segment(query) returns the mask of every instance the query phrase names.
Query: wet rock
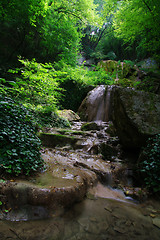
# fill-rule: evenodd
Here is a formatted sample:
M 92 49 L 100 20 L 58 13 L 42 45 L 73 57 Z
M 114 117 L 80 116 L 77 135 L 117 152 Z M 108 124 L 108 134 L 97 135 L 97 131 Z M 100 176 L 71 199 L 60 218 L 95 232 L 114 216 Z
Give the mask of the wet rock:
M 86 196 L 88 199 L 92 200 L 96 200 L 97 199 L 94 195 L 93 193 L 92 195 L 89 191 Z
M 79 225 L 76 221 L 72 221 L 72 229 L 69 224 L 65 224 L 65 229 L 64 233 L 65 239 L 72 239 L 74 235 L 76 235 L 77 232 L 79 232 Z
M 106 206 L 104 209 L 111 213 L 112 213 L 113 209 L 109 206 Z
M 126 230 L 121 228 L 122 227 L 116 226 L 115 225 L 114 230 L 117 232 L 123 234 L 127 231 Z
M 109 86 L 102 85 L 98 86 L 88 93 L 87 97 L 84 99 L 81 105 L 78 110 L 78 113 L 82 121 L 87 121 L 87 122 L 100 120 L 106 122 L 110 120 L 111 120 L 111 107 L 110 102 L 112 90 L 112 86 Z
M 0 233 L 0 239 L 5 239 L 5 237 L 3 233 L 1 231 Z
M 106 127 L 106 133 L 110 135 L 112 137 L 116 137 L 117 135 L 116 130 L 112 122 L 111 121 L 109 125 L 107 129 Z
M 114 88 L 114 96 L 113 109 L 114 107 L 113 116 L 113 122 L 119 137 L 123 146 L 127 148 L 133 149 L 142 147 L 145 143 L 147 138 L 156 134 L 160 132 L 160 96 L 153 94 L 134 90 L 130 88 L 125 88 L 127 89 L 116 87 L 118 88 Z
M 112 135 L 117 134 L 119 137 L 123 146 L 126 148 L 133 149 L 141 148 L 145 143 L 147 138 L 156 134 L 160 132 L 160 96 L 150 93 L 139 91 L 129 88 L 124 88 L 113 86 L 107 86 L 101 85 L 89 92 L 87 96 L 82 103 L 78 111 L 82 119 L 89 122 L 93 121 L 100 120 L 104 121 L 113 120 L 114 127 L 105 129 Z
M 40 133 L 39 136 L 40 140 L 41 139 L 43 146 L 48 147 L 55 148 L 53 147 L 60 146 L 68 145 L 74 146 L 74 144 L 79 140 L 78 136 L 77 138 L 72 136 L 68 136 L 60 134 L 48 133 Z
M 47 211 L 51 209 L 56 209 L 72 206 L 75 202 L 82 201 L 87 192 L 87 190 L 97 180 L 96 176 L 94 172 L 91 173 L 89 170 L 85 171 L 75 168 L 68 167 L 62 164 L 53 164 L 53 162 L 51 167 L 47 169 L 51 173 L 46 172 L 35 179 L 30 178 L 28 181 L 20 180 L 16 182 L 2 183 L 0 190 L 0 195 L 6 196 L 7 202 L 7 208 L 12 210 L 6 215 L 2 216 L 3 219 L 16 219 L 20 220 L 37 219 L 47 217 L 48 215 Z M 32 209 L 33 205 L 36 208 Z M 28 208 L 25 206 L 29 206 Z
M 100 126 L 95 122 L 86 122 L 88 123 L 84 123 L 81 127 L 81 130 L 84 131 L 96 130 L 100 130 Z
M 118 153 L 118 149 L 114 147 L 113 146 L 108 144 L 104 142 L 100 145 L 100 151 L 104 159 L 111 160 L 112 160 L 114 155 L 115 157 Z

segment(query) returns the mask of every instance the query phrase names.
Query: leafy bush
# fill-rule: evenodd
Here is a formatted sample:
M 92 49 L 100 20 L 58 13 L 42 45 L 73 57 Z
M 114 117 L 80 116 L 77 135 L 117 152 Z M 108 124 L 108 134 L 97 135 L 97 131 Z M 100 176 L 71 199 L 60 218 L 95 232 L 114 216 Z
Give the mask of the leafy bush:
M 112 76 L 108 74 L 102 69 L 93 66 L 94 70 L 92 71 L 84 68 L 83 66 L 74 68 L 68 65 L 62 64 L 62 62 L 60 66 L 60 64 L 56 64 L 55 67 L 57 70 L 58 75 L 59 73 L 59 86 L 64 89 L 63 98 L 60 99 L 60 103 L 62 108 L 70 109 L 74 111 L 78 111 L 77 110 L 83 100 L 86 96 L 88 92 L 89 91 L 93 89 L 93 87 L 98 86 L 96 85 L 104 84 L 108 85 L 113 84 L 113 76 Z
M 37 128 L 50 127 L 67 128 L 68 128 L 70 127 L 70 123 L 65 119 L 59 116 L 58 115 L 52 107 L 52 104 L 51 106 L 39 105 L 35 106 L 28 103 L 27 103 L 23 105 L 31 112 L 32 120 L 32 121 Z
M 66 64 L 62 61 L 54 64 L 54 65 L 46 63 L 47 64 L 38 63 L 34 60 L 19 60 L 23 64 L 22 68 L 17 69 L 8 71 L 15 77 L 15 81 L 6 81 L 5 79 L 1 79 L 0 84 L 0 89 L 5 93 L 24 104 L 31 104 L 36 109 L 41 105 L 44 111 L 46 106 L 46 113 L 50 107 L 55 113 L 58 107 L 63 108 L 70 109 L 76 111 L 85 97 L 87 93 L 91 90 L 91 86 L 96 86 L 101 84 L 105 84 L 109 85 L 114 83 L 114 78 L 111 74 L 107 74 L 104 70 L 93 66 L 94 70 L 95 71 L 91 71 L 83 67 L 72 67 Z
M 160 134 L 158 134 L 153 137 L 154 138 L 149 138 L 147 142 L 147 146 L 144 148 L 140 158 L 142 159 L 142 162 L 140 164 L 140 171 L 142 172 L 146 186 L 155 192 L 160 192 Z
M 36 135 L 35 129 L 32 124 L 29 113 L 23 106 L 19 105 L 11 99 L 0 95 L 0 154 L 0 168 L 1 172 L 3 172 L 18 176 L 21 174 L 25 175 L 29 175 L 34 172 L 38 171 L 39 169 L 43 167 L 43 161 L 40 155 L 40 145 L 41 145 L 40 141 Z
M 43 104 L 48 105 L 52 105 L 52 108 L 56 108 L 58 101 L 58 100 L 61 96 L 61 92 L 63 91 L 59 86 L 58 79 L 59 81 L 58 74 L 50 63 L 43 64 L 41 63 L 36 62 L 35 59 L 31 60 L 32 61 L 19 59 L 23 66 L 21 68 L 13 70 L 9 70 L 9 72 L 14 74 L 16 77 L 15 81 L 9 82 L 10 85 L 12 85 L 12 91 L 10 95 L 17 99 L 23 103 L 30 103 L 34 105 Z

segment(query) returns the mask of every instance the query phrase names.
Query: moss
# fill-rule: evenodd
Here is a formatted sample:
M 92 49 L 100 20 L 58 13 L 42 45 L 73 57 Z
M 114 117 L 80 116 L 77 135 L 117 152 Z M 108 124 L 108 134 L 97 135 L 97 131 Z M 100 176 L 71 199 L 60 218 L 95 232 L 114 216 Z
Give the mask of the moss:
M 82 131 L 97 130 L 99 130 L 99 126 L 94 122 L 90 122 L 83 124 L 81 128 Z
M 63 129 L 59 129 L 56 131 L 62 134 L 66 134 L 64 135 L 68 134 L 79 135 L 84 135 L 86 134 L 82 131 L 69 130 Z
M 41 139 L 43 146 L 48 147 L 54 148 L 56 146 L 60 146 L 69 145 L 67 144 L 73 145 L 75 144 L 77 140 L 76 138 L 72 136 L 68 136 L 60 134 L 46 133 L 39 133 L 39 138 Z

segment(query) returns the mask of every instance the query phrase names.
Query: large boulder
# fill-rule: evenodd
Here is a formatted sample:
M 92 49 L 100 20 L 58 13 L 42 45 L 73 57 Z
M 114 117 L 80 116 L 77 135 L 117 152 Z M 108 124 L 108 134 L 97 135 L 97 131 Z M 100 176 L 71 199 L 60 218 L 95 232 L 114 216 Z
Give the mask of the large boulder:
M 156 134 L 160 132 L 160 96 L 150 93 L 140 91 L 136 91 L 130 88 L 126 88 L 114 87 L 113 114 L 112 116 L 114 125 L 117 131 L 117 133 L 123 145 L 128 148 L 139 148 L 143 146 L 147 138 Z
M 99 120 L 106 122 L 112 120 L 114 124 L 114 126 L 123 146 L 127 148 L 133 148 L 133 149 L 142 147 L 146 141 L 147 138 L 156 134 L 160 132 L 160 96 L 155 94 L 135 90 L 131 88 L 123 88 L 115 86 L 109 86 L 101 85 L 89 92 L 87 96 L 83 101 L 78 111 L 79 114 L 82 120 L 89 122 Z
M 81 119 L 81 120 L 90 122 L 93 121 L 101 120 L 104 121 L 109 121 L 111 117 L 111 106 L 110 102 L 112 86 L 111 86 L 102 85 L 98 86 L 88 93 L 87 97 L 84 99 L 78 110 L 78 113 Z
M 59 116 L 66 119 L 70 122 L 75 121 L 79 121 L 80 119 L 80 118 L 74 111 L 65 109 L 63 110 L 59 110 L 58 113 Z

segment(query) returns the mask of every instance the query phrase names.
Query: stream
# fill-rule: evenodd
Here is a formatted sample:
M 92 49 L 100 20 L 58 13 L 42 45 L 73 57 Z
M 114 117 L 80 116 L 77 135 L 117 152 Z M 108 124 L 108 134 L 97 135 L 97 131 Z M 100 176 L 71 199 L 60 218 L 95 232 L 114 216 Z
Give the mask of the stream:
M 149 202 L 143 205 L 138 205 L 124 201 L 111 198 L 101 197 L 99 192 L 98 196 L 92 197 L 88 197 L 83 201 L 74 205 L 71 209 L 65 211 L 53 212 L 52 217 L 40 220 L 20 221 L 0 221 L 0 239 L 8 239 L 39 240 L 37 239 L 46 240 L 84 240 L 105 240 L 120 239 L 124 240 L 131 239 L 147 240 L 151 239 L 155 240 L 159 240 L 160 236 L 160 226 L 158 225 L 160 220 L 160 212 L 156 211 L 157 206 L 153 202 Z
M 5 214 L 4 218 L 0 217 L 0 240 L 12 239 L 19 240 L 111 240 L 115 239 L 128 240 L 160 240 L 160 202 L 150 199 L 143 202 L 125 195 L 123 189 L 118 187 L 116 188 L 112 178 L 112 169 L 119 169 L 122 164 L 123 160 L 120 153 L 121 149 L 118 141 L 116 137 L 109 137 L 106 131 L 109 125 L 108 123 L 98 123 L 99 130 L 90 130 L 82 133 L 80 131 L 82 123 L 76 121 L 72 127 L 72 132 L 63 132 L 63 134 L 78 135 L 78 141 L 74 147 L 67 144 L 64 146 L 58 146 L 54 148 L 44 148 L 42 152 L 42 156 L 47 164 L 47 170 L 36 177 L 28 180 L 30 184 L 37 184 L 42 187 L 49 188 L 53 180 L 54 174 L 54 184 L 59 187 L 64 186 L 68 186 L 76 177 L 70 169 L 74 168 L 78 171 L 84 171 L 88 174 L 98 175 L 98 180 L 88 188 L 87 193 L 83 201 L 78 202 L 69 207 L 65 208 L 58 207 L 47 212 L 42 206 L 26 206 L 22 209 L 18 209 Z M 113 149 L 109 148 L 108 156 L 111 160 L 106 160 L 98 151 L 99 147 L 104 142 L 104 138 L 107 143 L 112 143 Z M 128 187 L 132 185 L 132 181 L 127 181 Z M 53 129 L 49 132 L 54 132 L 58 130 Z M 65 167 L 67 163 L 69 168 Z M 60 180 L 59 175 L 62 174 Z

